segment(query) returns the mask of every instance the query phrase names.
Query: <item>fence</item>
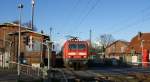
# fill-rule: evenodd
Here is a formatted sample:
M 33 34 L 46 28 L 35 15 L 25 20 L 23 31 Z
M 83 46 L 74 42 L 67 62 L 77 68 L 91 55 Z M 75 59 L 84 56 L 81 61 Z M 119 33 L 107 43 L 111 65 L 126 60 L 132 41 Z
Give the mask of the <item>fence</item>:
M 46 78 L 47 74 L 47 70 L 44 70 L 44 69 L 31 66 L 22 64 L 20 64 L 20 75 L 24 75 L 37 79 L 42 78 Z M 18 63 L 14 62 L 11 62 L 10 65 L 9 69 L 10 68 L 11 69 L 17 68 Z M 18 69 L 16 69 L 16 70 L 17 70 Z

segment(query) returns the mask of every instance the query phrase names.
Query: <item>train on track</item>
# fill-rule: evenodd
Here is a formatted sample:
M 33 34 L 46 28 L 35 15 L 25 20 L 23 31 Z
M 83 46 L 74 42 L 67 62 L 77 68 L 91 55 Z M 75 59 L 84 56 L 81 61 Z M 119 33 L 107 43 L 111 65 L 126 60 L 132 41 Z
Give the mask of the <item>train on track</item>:
M 87 65 L 89 54 L 89 46 L 87 41 L 82 41 L 77 38 L 73 38 L 71 39 L 66 41 L 63 46 L 63 56 L 64 66 L 67 67 L 72 67 L 76 69 L 77 68 L 86 67 Z

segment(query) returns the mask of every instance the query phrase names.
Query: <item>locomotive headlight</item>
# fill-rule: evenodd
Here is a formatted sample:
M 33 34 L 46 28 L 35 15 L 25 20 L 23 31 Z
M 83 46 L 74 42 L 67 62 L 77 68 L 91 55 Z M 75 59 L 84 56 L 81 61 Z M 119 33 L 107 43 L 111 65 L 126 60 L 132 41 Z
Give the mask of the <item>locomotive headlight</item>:
M 68 53 L 68 55 L 75 55 L 77 54 L 73 52 L 69 52 L 71 53 Z
M 86 53 L 80 52 L 79 55 L 86 55 Z

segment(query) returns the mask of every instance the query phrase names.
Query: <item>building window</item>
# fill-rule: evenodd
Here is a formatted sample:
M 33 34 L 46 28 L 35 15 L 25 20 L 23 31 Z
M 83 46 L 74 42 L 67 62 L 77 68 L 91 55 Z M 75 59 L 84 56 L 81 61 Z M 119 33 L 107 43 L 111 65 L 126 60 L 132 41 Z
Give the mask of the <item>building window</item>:
M 125 47 L 121 47 L 121 51 L 122 53 L 125 52 Z
M 39 51 L 41 50 L 41 43 L 38 41 L 32 41 L 32 44 L 27 45 L 26 47 L 27 51 L 31 52 L 32 51 L 36 51 L 34 52 Z
M 108 49 L 108 53 L 112 52 L 111 51 L 109 47 Z
M 115 52 L 115 46 L 112 47 L 112 52 Z

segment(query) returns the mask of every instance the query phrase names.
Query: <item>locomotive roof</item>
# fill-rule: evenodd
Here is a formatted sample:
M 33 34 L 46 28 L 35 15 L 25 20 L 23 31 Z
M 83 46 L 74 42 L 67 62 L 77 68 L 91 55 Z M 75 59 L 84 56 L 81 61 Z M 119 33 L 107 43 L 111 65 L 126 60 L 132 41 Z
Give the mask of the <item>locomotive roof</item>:
M 86 42 L 88 41 L 78 40 L 69 40 L 66 42 Z

